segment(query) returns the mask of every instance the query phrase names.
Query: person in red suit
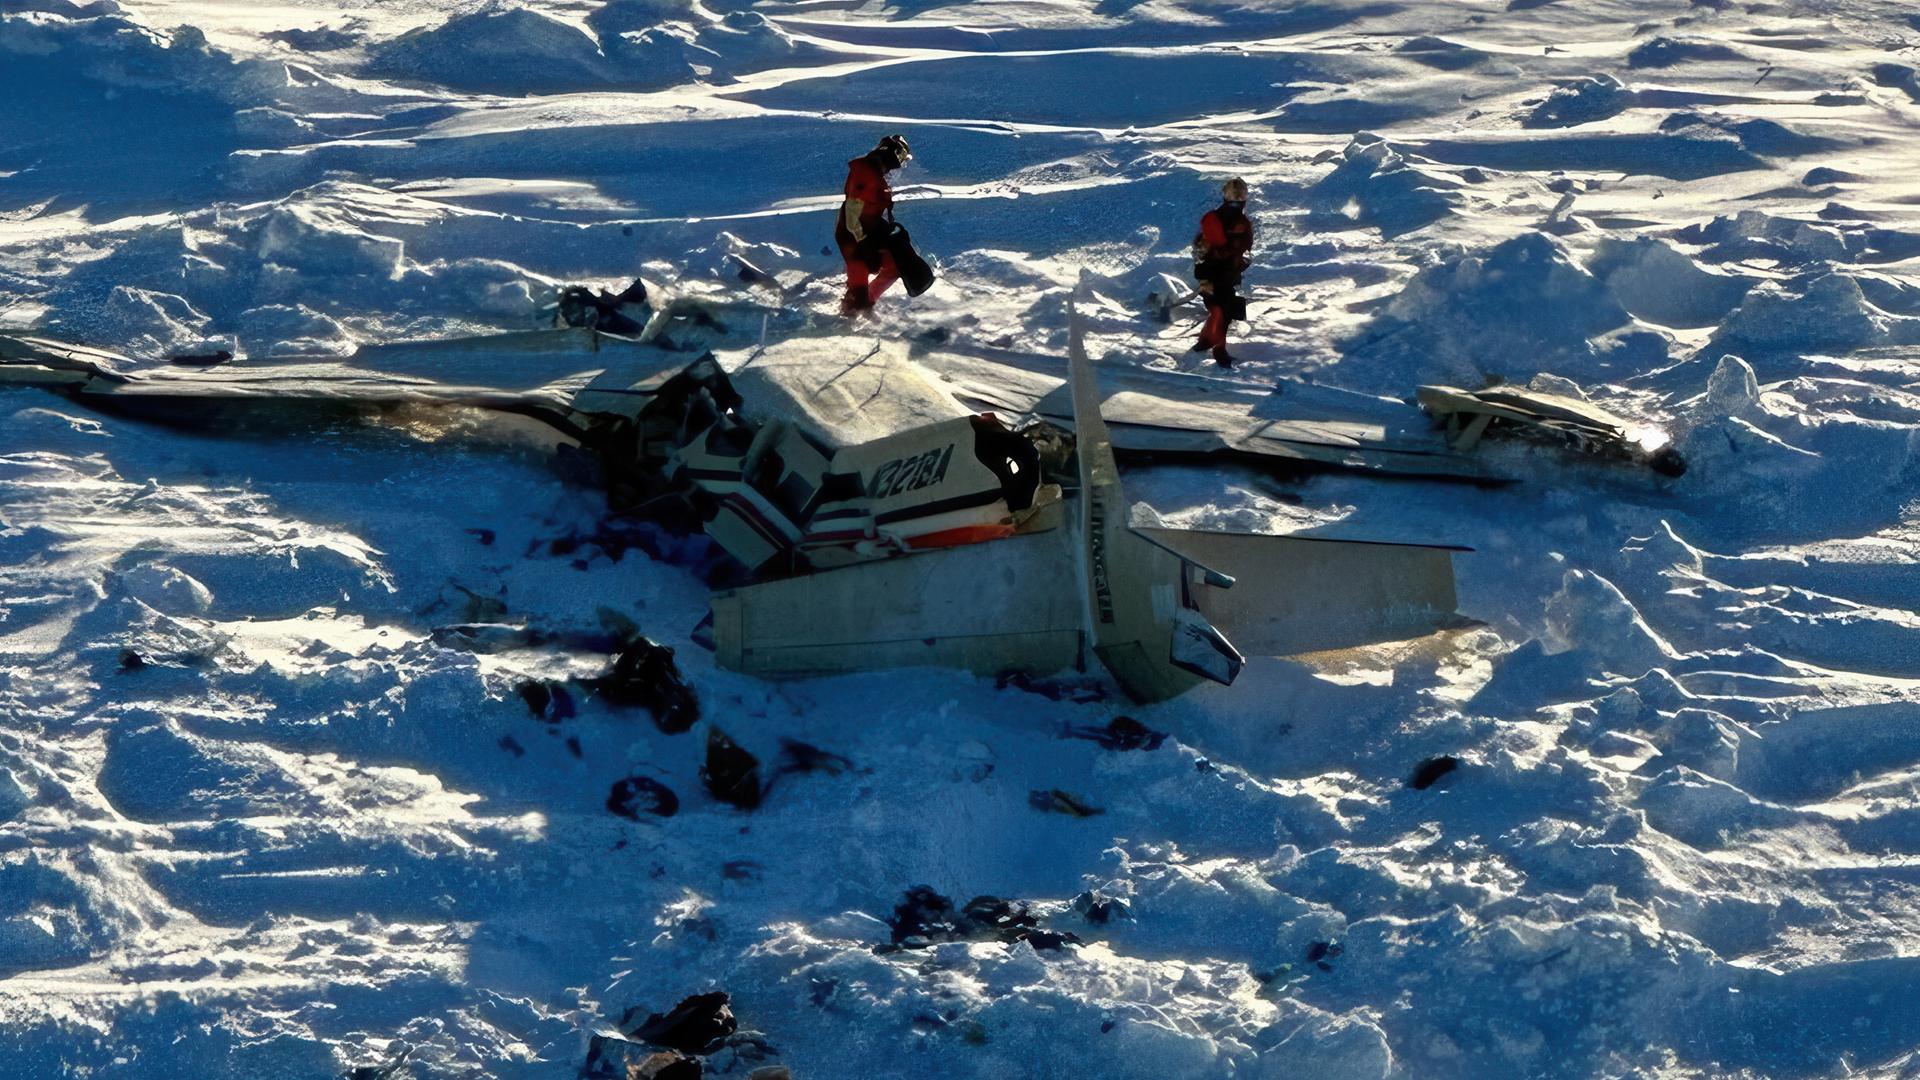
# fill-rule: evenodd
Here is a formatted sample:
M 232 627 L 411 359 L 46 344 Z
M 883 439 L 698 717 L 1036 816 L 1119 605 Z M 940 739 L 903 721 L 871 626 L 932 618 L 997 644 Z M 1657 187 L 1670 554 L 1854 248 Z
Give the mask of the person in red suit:
M 1246 319 L 1246 303 L 1236 290 L 1249 263 L 1255 232 L 1246 211 L 1248 186 L 1237 176 L 1223 184 L 1223 203 L 1203 216 L 1193 247 L 1195 277 L 1208 313 L 1194 352 L 1211 350 L 1214 361 L 1223 367 L 1230 367 L 1235 360 L 1226 349 L 1227 328 L 1234 319 Z
M 842 315 L 853 316 L 868 312 L 878 298 L 898 277 L 898 268 L 886 242 L 892 228 L 892 194 L 887 174 L 901 168 L 912 156 L 905 136 L 896 134 L 884 137 L 871 152 L 851 160 L 844 189 L 844 200 L 835 227 L 835 238 L 847 267 L 847 289 L 842 305 Z

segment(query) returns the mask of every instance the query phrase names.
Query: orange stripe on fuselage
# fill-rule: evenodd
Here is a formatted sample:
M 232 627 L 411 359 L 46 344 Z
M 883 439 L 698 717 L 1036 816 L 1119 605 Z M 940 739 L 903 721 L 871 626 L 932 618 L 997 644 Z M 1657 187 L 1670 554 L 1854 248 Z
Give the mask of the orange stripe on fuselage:
M 904 539 L 908 547 L 915 550 L 959 546 L 1005 538 L 1016 534 L 1015 526 L 1008 524 L 992 524 L 988 525 L 971 525 L 936 531 Z

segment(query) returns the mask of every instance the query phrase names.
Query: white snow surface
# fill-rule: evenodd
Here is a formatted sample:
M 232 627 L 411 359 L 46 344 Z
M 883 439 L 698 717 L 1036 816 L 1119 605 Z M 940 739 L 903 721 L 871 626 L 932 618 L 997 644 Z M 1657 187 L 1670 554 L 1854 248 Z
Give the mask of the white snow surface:
M 1047 696 L 939 670 L 773 684 L 720 671 L 690 637 L 708 595 L 692 548 L 618 553 L 600 493 L 554 469 L 550 449 L 461 416 L 401 415 L 384 423 L 170 427 L 95 413 L 39 389 L 0 392 L 0 1076 L 310 1077 L 399 1063 L 391 1076 L 573 1078 L 594 1034 L 703 990 L 726 989 L 748 1038 L 706 1059 L 709 1076 L 783 1063 L 798 1077 L 1896 1077 L 1920 1073 L 1920 17 L 1899 0 L 1085 0 L 409 3 L 0 0 L 0 326 L 70 337 L 160 363 L 173 352 L 346 353 L 358 344 L 526 327 L 565 280 L 742 295 L 730 254 L 774 272 L 802 313 L 777 332 L 1060 354 L 1068 292 L 1085 280 L 1094 349 L 1107 364 L 1190 369 L 1184 307 L 1169 327 L 1149 315 L 1223 177 L 1248 178 L 1261 237 L 1239 367 L 1206 375 L 1277 390 L 1272 414 L 1419 421 L 1400 401 L 1420 382 L 1537 381 L 1640 418 L 1675 437 L 1693 468 L 1676 482 L 1517 444 L 1482 451 L 1521 484 L 1490 489 L 1181 467 L 1132 470 L 1128 489 L 1171 523 L 1457 543 L 1463 627 L 1416 643 L 1250 665 L 1240 682 L 1148 708 Z M 914 142 L 898 214 L 943 270 L 933 291 L 853 328 L 838 323 L 829 231 L 845 161 L 896 129 Z M 508 619 L 571 642 L 600 628 L 607 608 L 678 651 L 707 719 L 683 736 L 580 692 L 580 715 L 549 727 L 530 716 L 517 684 L 597 674 L 608 659 L 576 643 L 463 648 L 435 627 Z M 887 917 L 909 887 L 1014 898 L 1086 943 L 1057 950 L 982 941 L 886 952 Z M 697 779 L 708 724 L 772 762 L 786 737 L 846 756 L 852 771 L 786 776 L 752 814 L 715 802 Z M 633 774 L 675 790 L 680 813 L 634 823 L 606 811 L 608 788 Z M 1125 713 L 1170 737 L 1155 751 L 1109 751 L 1063 734 Z M 1130 917 L 1095 926 L 1068 903 L 1088 888 L 1126 901 Z M 1105 812 L 1085 818 L 1035 810 L 1028 793 L 1059 789 Z M 1416 764 L 1446 753 L 1460 768 L 1425 790 L 1407 784 Z

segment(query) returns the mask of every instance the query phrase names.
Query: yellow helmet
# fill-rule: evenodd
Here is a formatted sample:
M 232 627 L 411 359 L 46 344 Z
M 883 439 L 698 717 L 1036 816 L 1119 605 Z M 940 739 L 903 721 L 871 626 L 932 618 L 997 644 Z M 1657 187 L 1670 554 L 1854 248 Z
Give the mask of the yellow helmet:
M 1248 197 L 1248 186 L 1244 180 L 1237 176 L 1228 180 L 1223 184 L 1222 192 L 1226 200 L 1245 202 Z

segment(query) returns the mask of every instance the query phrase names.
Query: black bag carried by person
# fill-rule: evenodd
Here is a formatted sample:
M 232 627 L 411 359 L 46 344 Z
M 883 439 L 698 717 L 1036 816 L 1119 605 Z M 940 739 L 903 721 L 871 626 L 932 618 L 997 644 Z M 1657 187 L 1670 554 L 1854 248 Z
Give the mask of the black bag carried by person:
M 927 291 L 934 283 L 935 277 L 933 269 L 917 252 L 912 245 L 908 231 L 896 223 L 887 239 L 888 248 L 893 257 L 901 281 L 910 296 L 916 297 Z

